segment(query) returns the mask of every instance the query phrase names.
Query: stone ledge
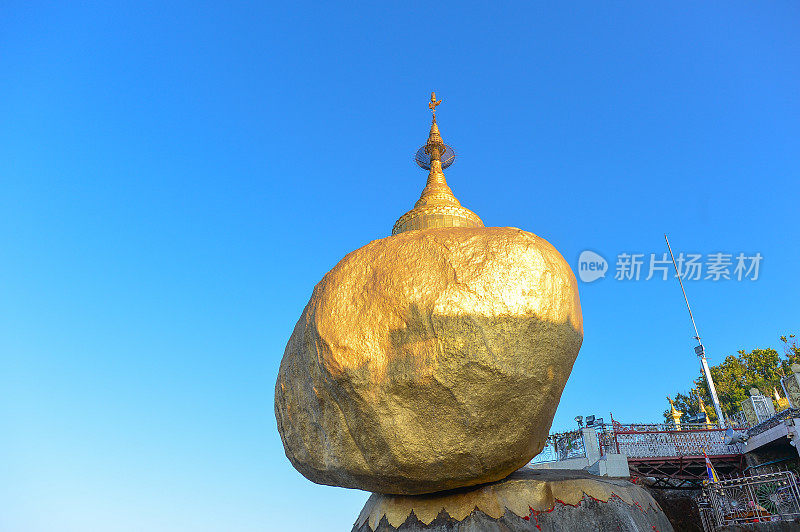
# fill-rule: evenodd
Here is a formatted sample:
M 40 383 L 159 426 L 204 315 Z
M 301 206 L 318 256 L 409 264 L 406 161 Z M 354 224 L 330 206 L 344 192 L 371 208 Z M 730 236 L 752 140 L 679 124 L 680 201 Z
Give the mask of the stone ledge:
M 468 532 L 486 530 L 596 531 L 605 529 L 610 525 L 619 530 L 658 530 L 662 532 L 671 532 L 673 528 L 657 503 L 646 490 L 623 479 L 602 478 L 578 471 L 532 470 L 522 469 L 500 481 L 475 487 L 417 496 L 404 496 L 373 494 L 366 503 L 353 528 L 354 532 L 422 531 L 431 532 Z

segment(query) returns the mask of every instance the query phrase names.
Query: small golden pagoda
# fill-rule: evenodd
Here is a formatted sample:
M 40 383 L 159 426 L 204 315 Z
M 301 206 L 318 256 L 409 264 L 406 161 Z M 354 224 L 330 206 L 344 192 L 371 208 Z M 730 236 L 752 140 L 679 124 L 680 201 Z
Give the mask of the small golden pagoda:
M 775 386 L 773 389 L 774 394 L 774 398 L 778 408 L 778 411 L 782 411 L 790 408 L 790 405 L 788 399 L 780 396 Z
M 674 424 L 677 429 L 680 429 L 681 421 L 681 417 L 684 413 L 679 411 L 675 408 L 675 406 L 673 401 L 668 395 L 667 398 L 671 406 L 671 416 L 673 420 Z
M 442 169 L 449 166 L 455 160 L 455 155 L 451 147 L 445 144 L 440 134 L 436 120 L 436 108 L 442 101 L 436 99 L 435 93 L 431 93 L 431 100 L 428 106 L 433 113 L 432 124 L 427 142 L 417 153 L 415 159 L 420 167 L 429 171 L 427 183 L 413 209 L 401 216 L 394 225 L 392 235 L 412 230 L 440 227 L 484 227 L 483 222 L 475 213 L 463 207 L 453 194 L 445 179 Z
M 699 412 L 705 414 L 705 423 L 708 428 L 710 428 L 713 426 L 710 420 L 706 406 L 703 400 L 698 391 L 695 392 L 698 400 L 698 408 Z

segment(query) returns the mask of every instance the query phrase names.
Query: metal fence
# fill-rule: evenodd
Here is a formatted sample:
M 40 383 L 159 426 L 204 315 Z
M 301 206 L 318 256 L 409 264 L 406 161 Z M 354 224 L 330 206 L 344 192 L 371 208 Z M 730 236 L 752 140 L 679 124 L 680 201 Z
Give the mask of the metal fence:
M 728 445 L 724 443 L 725 430 L 717 428 L 710 428 L 704 424 L 681 424 L 680 428 L 667 424 L 631 424 L 625 425 L 614 422 L 613 427 L 613 441 L 607 440 L 604 444 L 604 452 L 615 452 L 624 454 L 630 458 L 669 457 L 678 456 L 700 456 L 704 452 L 710 455 L 733 455 L 742 453 L 742 445 Z
M 566 432 L 550 434 L 547 439 L 545 446 L 541 453 L 532 459 L 530 463 L 537 463 L 566 460 L 574 458 L 581 458 L 586 456 L 585 446 L 582 431 L 578 430 Z
M 730 427 L 736 430 L 748 430 L 750 426 L 743 411 L 741 410 L 731 415 L 726 419 L 728 427 Z
M 786 422 L 786 420 L 800 417 L 800 409 L 794 408 L 789 408 L 778 413 L 747 430 L 748 436 L 752 437 L 763 432 Z
M 698 502 L 701 517 L 705 531 L 712 531 L 725 526 L 749 523 L 780 521 L 800 521 L 800 493 L 795 475 L 790 471 L 783 471 L 718 481 L 706 485 L 703 489 L 703 495 Z
M 703 529 L 706 532 L 715 532 L 717 529 L 716 520 L 713 506 L 709 498 L 704 493 L 696 499 Z

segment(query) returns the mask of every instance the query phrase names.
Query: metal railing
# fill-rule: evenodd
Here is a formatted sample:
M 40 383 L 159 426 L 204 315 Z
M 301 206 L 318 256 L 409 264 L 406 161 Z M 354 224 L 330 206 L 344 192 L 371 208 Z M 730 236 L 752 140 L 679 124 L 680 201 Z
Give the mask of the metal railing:
M 703 495 L 699 501 L 701 516 L 705 530 L 709 531 L 726 526 L 747 523 L 779 521 L 795 521 L 800 519 L 800 493 L 795 475 L 790 471 L 777 472 L 730 479 L 707 484 L 703 489 Z
M 541 453 L 532 459 L 530 463 L 537 463 L 566 460 L 576 458 L 581 458 L 586 456 L 585 446 L 582 431 L 578 430 L 566 432 L 550 434 L 547 439 L 545 446 Z
M 764 432 L 779 425 L 783 424 L 786 420 L 800 417 L 800 409 L 794 408 L 789 408 L 778 413 L 747 430 L 748 436 L 750 437 Z
M 732 428 L 736 430 L 747 430 L 750 426 L 743 411 L 740 410 L 727 418 L 727 425 Z
M 705 423 L 683 423 L 679 426 L 665 423 L 646 423 L 622 424 L 612 420 L 612 424 L 599 424 L 591 426 L 596 434 L 601 456 L 614 453 L 623 454 L 632 459 L 640 459 L 678 457 L 702 457 L 704 452 L 710 456 L 726 456 L 743 455 L 744 449 L 742 444 L 729 445 L 725 443 L 725 430 Z M 586 449 L 582 430 L 576 430 L 559 433 L 554 433 L 549 436 L 542 452 L 531 460 L 531 464 L 586 457 Z M 739 427 L 741 423 L 733 423 Z
M 714 508 L 711 501 L 705 493 L 702 493 L 696 500 L 701 520 L 702 527 L 705 532 L 715 532 L 717 529 L 716 520 L 714 512 Z
M 744 448 L 739 444 L 729 445 L 724 442 L 725 430 L 714 427 L 710 428 L 704 424 L 681 424 L 680 428 L 667 424 L 631 424 L 625 425 L 613 422 L 613 443 L 609 441 L 604 442 L 605 447 L 604 452 L 615 452 L 624 454 L 630 458 L 639 458 L 685 456 L 701 456 L 704 452 L 709 455 L 729 455 L 742 454 Z

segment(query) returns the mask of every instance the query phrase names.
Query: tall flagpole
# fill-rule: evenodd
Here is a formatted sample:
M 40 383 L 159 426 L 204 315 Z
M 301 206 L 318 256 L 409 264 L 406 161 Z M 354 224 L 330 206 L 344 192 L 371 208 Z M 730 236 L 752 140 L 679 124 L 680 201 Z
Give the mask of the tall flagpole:
M 708 383 L 709 389 L 717 416 L 720 428 L 726 427 L 724 418 L 721 407 L 704 351 L 704 347 L 701 340 L 688 300 L 682 281 L 681 275 L 679 271 L 666 234 L 664 234 L 668 248 L 683 294 L 692 323 L 696 334 L 695 338 L 698 342 L 698 346 L 695 347 L 695 352 L 700 359 L 702 368 Z

